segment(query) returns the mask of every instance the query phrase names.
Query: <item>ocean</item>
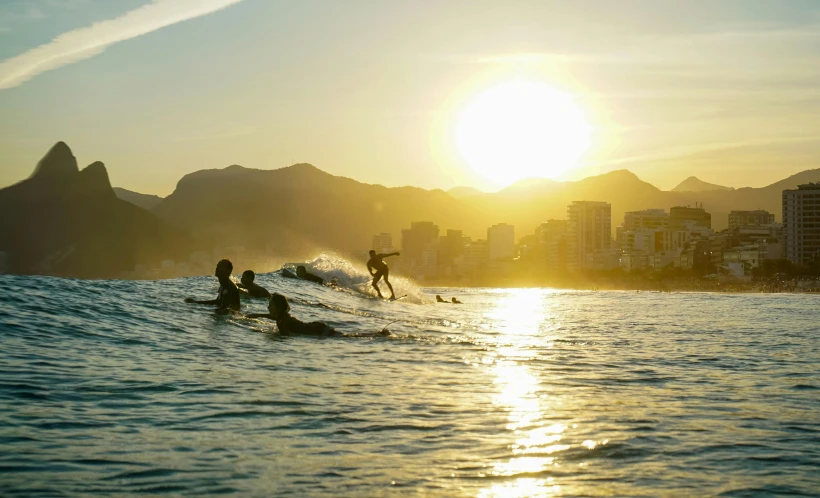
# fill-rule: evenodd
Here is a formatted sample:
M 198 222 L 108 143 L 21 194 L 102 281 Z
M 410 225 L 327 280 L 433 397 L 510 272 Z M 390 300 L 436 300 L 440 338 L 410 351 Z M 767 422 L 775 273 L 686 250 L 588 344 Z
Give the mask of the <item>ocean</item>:
M 284 279 L 275 273 L 257 275 L 257 283 L 289 296 L 293 315 L 304 320 L 322 320 L 348 335 L 390 329 L 391 337 L 310 338 L 278 336 L 273 322 L 215 314 L 211 308 L 183 303 L 184 297 L 213 298 L 218 285 L 213 277 L 150 281 L 88 281 L 47 277 L 0 276 L 0 493 L 3 497 L 117 495 L 234 496 L 817 496 L 820 491 L 820 297 L 806 294 L 734 294 L 565 291 L 550 289 L 426 289 L 396 277 L 396 294 L 409 296 L 392 304 L 367 295 L 367 276 L 351 265 L 327 257 L 312 264 L 313 272 L 340 280 L 337 288 Z M 243 313 L 265 312 L 266 301 L 242 298 Z M 461 305 L 435 303 L 435 294 L 461 299 Z

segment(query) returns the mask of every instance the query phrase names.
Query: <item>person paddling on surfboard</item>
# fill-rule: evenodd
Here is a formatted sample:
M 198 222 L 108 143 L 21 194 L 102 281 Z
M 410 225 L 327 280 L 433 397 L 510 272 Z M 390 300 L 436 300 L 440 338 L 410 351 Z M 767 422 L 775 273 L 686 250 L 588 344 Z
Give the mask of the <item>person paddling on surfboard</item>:
M 386 326 L 380 332 L 374 333 L 366 333 L 347 335 L 340 332 L 323 322 L 318 321 L 305 323 L 290 315 L 291 310 L 287 298 L 283 295 L 277 293 L 273 293 L 270 298 L 268 307 L 269 313 L 263 314 L 248 314 L 245 318 L 267 318 L 275 321 L 277 325 L 278 330 L 281 335 L 301 335 L 321 337 L 363 337 L 386 336 L 392 335 Z
M 231 279 L 231 275 L 233 268 L 232 263 L 226 259 L 218 261 L 215 271 L 215 275 L 218 279 L 220 284 L 216 300 L 196 300 L 192 298 L 186 298 L 184 302 L 189 303 L 209 305 L 213 305 L 217 306 L 217 311 L 221 312 L 236 311 L 240 310 L 240 302 L 239 291 L 237 287 Z
M 255 283 L 255 273 L 251 270 L 247 270 L 242 274 L 241 283 L 237 285 L 240 290 L 252 297 L 261 298 L 270 298 L 270 292 L 263 287 Z
M 391 292 L 391 301 L 396 299 L 394 291 L 389 281 L 389 268 L 383 260 L 383 258 L 393 256 L 399 256 L 400 252 L 396 252 L 387 254 L 377 254 L 374 250 L 370 250 L 369 253 L 370 258 L 367 264 L 368 271 L 373 278 L 372 285 L 377 292 L 379 297 L 383 299 L 383 296 L 378 285 L 379 281 L 383 276 L 384 280 Z

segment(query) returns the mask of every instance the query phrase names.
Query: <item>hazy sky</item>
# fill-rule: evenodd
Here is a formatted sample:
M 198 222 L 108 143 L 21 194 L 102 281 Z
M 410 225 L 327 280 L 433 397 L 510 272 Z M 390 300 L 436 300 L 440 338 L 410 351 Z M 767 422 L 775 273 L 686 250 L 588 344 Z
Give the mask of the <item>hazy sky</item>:
M 455 150 L 451 128 L 458 113 L 478 92 L 517 77 L 538 81 L 572 94 L 594 129 L 591 147 L 580 166 L 562 177 L 572 179 L 624 167 L 661 188 L 671 188 L 688 176 L 731 186 L 763 186 L 820 163 L 820 0 L 593 1 L 434 1 L 116 0 L 3 0 L 0 4 L 0 187 L 24 179 L 54 141 L 67 141 L 83 166 L 99 159 L 106 164 L 113 184 L 144 193 L 169 194 L 184 173 L 234 164 L 266 169 L 307 161 L 331 173 L 370 183 L 445 188 L 463 184 L 488 189 L 493 186 L 469 168 Z

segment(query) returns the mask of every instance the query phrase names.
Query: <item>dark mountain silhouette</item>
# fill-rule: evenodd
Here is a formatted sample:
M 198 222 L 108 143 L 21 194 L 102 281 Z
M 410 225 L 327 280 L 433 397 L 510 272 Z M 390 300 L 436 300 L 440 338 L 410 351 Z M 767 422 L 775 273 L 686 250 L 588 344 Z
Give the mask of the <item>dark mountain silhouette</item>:
M 31 177 L 14 185 L 0 190 L 0 211 L 5 214 L 0 221 L 0 250 L 7 254 L 9 272 L 24 274 L 43 274 L 94 278 L 115 277 L 133 269 L 137 263 L 154 261 L 175 255 L 184 241 L 177 232 L 150 213 L 117 198 L 111 187 L 105 166 L 98 161 L 79 171 L 76 159 L 67 145 L 60 141 L 53 146 L 37 165 Z
M 214 246 L 238 245 L 250 249 L 264 249 L 282 254 L 295 254 L 320 248 L 346 252 L 367 249 L 374 233 L 391 232 L 397 236 L 414 221 L 424 220 L 439 223 L 443 227 L 461 227 L 475 230 L 484 229 L 485 217 L 462 204 L 442 190 L 428 190 L 412 187 L 391 188 L 360 183 L 351 179 L 330 175 L 309 164 L 297 164 L 276 170 L 257 170 L 234 165 L 224 169 L 199 171 L 183 177 L 172 194 L 163 200 L 153 211 L 161 218 L 192 231 Z
M 673 192 L 692 192 L 715 191 L 730 191 L 735 188 L 722 186 L 705 182 L 693 176 L 691 176 L 672 189 Z
M 320 248 L 345 252 L 367 249 L 374 234 L 384 232 L 394 233 L 394 244 L 400 248 L 402 231 L 414 221 L 433 221 L 443 230 L 455 228 L 474 238 L 486 238 L 486 228 L 501 221 L 515 225 L 517 237 L 532 233 L 537 225 L 549 219 L 566 219 L 567 205 L 576 200 L 606 201 L 612 204 L 612 227 L 619 225 L 625 211 L 700 204 L 713 215 L 713 229 L 726 228 L 729 210 L 767 209 L 781 219 L 782 190 L 820 179 L 820 169 L 805 171 L 764 188 L 686 192 L 663 191 L 622 169 L 571 183 L 529 178 L 495 193 L 477 193 L 458 199 L 443 191 L 410 187 L 386 188 L 328 174 L 306 163 L 275 170 L 250 169 L 235 165 L 223 169 L 198 171 L 181 178 L 174 193 L 159 202 L 151 213 L 118 198 L 110 186 L 104 164 L 97 162 L 80 171 L 69 147 L 59 142 L 46 154 L 30 178 L 0 191 L 0 208 L 5 215 L 0 222 L 0 251 L 7 252 L 11 271 L 89 277 L 116 276 L 140 263 L 149 263 L 164 259 L 186 259 L 194 249 L 241 246 L 252 252 L 264 251 L 273 255 L 307 255 Z M 191 233 L 198 243 L 194 244 L 180 233 Z
M 149 211 L 153 209 L 162 201 L 162 197 L 154 195 L 144 194 L 117 187 L 113 187 L 113 191 L 118 198 Z
M 265 249 L 274 253 L 295 253 L 323 248 L 346 252 L 367 249 L 374 233 L 389 232 L 394 234 L 396 246 L 401 243 L 400 234 L 413 221 L 434 221 L 443 232 L 448 228 L 460 229 L 474 238 L 486 238 L 486 228 L 501 221 L 514 224 L 518 237 L 532 232 L 537 225 L 549 219 L 565 219 L 568 204 L 576 200 L 606 201 L 612 204 L 612 230 L 623 221 L 624 212 L 652 208 L 663 208 L 700 203 L 713 215 L 713 229 L 726 229 L 730 210 L 767 209 L 780 219 L 781 191 L 809 181 L 820 181 L 820 170 L 807 171 L 766 188 L 746 188 L 728 191 L 684 192 L 663 191 L 625 170 L 615 171 L 573 182 L 560 182 L 544 179 L 525 180 L 495 193 L 480 193 L 457 199 L 439 189 L 430 191 L 412 187 L 386 188 L 328 174 L 306 163 L 276 170 L 256 170 L 234 165 L 224 169 L 200 171 L 186 176 L 181 180 L 173 194 L 163 200 L 153 211 L 160 217 L 201 236 L 211 246 L 241 245 L 249 249 Z

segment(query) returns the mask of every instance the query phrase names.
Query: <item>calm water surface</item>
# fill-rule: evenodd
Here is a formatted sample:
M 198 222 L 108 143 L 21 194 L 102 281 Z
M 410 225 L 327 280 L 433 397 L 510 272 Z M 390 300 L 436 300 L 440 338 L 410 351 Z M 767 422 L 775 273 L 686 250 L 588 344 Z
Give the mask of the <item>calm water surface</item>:
M 820 301 L 813 295 L 736 295 L 488 289 L 409 289 L 409 299 L 390 304 L 356 294 L 261 274 L 257 281 L 290 297 L 295 317 L 324 320 L 346 333 L 378 331 L 392 320 L 390 338 L 280 338 L 271 322 L 216 316 L 211 310 L 182 303 L 183 297 L 215 294 L 212 277 L 151 282 L 97 281 L 0 276 L 0 496 L 83 496 L 91 494 L 373 496 L 427 495 L 434 496 L 729 496 L 818 495 L 820 486 Z M 433 304 L 434 294 L 460 297 L 464 305 Z M 265 301 L 245 300 L 244 312 L 264 312 Z

